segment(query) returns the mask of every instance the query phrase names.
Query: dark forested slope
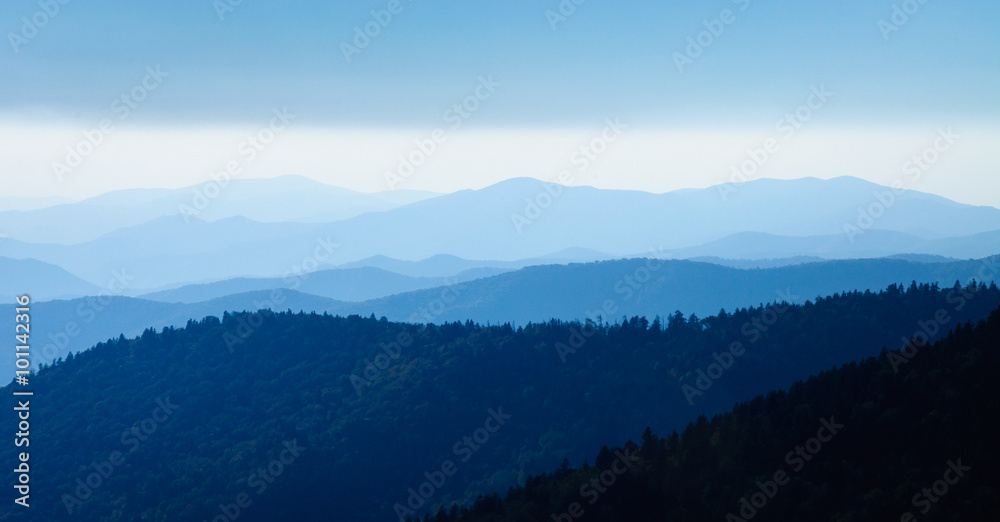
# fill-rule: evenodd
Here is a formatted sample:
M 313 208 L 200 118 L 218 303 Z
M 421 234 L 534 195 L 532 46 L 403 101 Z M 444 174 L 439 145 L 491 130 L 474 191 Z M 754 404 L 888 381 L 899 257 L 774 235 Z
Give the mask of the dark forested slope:
M 1000 290 L 982 285 L 941 289 L 915 285 L 906 290 L 894 286 L 883 292 L 842 294 L 797 306 L 781 304 L 741 310 L 701 319 L 676 313 L 662 321 L 633 318 L 614 324 L 548 322 L 517 328 L 459 323 L 416 325 L 366 318 L 283 313 L 233 314 L 107 343 L 43 370 L 32 379 L 32 508 L 2 511 L 2 520 L 212 520 L 240 508 L 239 520 L 275 520 L 284 514 L 360 521 L 389 519 L 430 476 L 435 481 L 420 509 L 471 501 L 480 493 L 505 490 L 533 474 L 556 468 L 565 457 L 578 464 L 605 444 L 620 443 L 650 425 L 658 434 L 680 429 L 701 414 L 710 414 L 840 364 L 878 354 L 883 347 L 898 349 L 913 335 L 935 337 L 1000 307 Z M 704 442 L 689 454 L 689 469 L 700 474 L 699 456 L 714 444 Z M 801 411 L 803 422 L 816 423 L 828 408 Z M 0 445 L 0 462 L 15 462 L 14 446 Z M 762 445 L 754 453 L 767 465 L 776 464 Z M 785 437 L 801 433 L 774 426 Z M 726 486 L 743 495 L 742 483 Z M 870 416 L 882 415 L 877 405 L 871 405 Z
M 732 412 L 711 418 L 700 417 L 682 432 L 660 439 L 647 429 L 636 444 L 630 441 L 618 449 L 602 448 L 593 466 L 574 469 L 565 466 L 556 472 L 530 478 L 501 500 L 497 494 L 480 498 L 470 507 L 439 512 L 433 522 L 570 521 L 687 522 L 710 520 L 724 521 L 980 521 L 995 520 L 1000 506 L 1000 392 L 1000 312 L 974 327 L 969 322 L 935 345 L 926 344 L 854 363 L 737 406 Z

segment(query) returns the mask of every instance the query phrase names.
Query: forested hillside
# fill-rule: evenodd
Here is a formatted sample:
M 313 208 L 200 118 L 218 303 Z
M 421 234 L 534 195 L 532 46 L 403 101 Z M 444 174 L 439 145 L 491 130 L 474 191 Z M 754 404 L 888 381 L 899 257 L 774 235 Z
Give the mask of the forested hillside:
M 902 347 L 904 339 L 936 337 L 1000 307 L 1000 288 L 975 284 L 942 289 L 929 285 L 836 295 L 799 306 L 780 304 L 731 311 L 703 319 L 676 313 L 661 320 L 634 317 L 611 324 L 549 322 L 518 327 L 464 323 L 417 325 L 372 318 L 282 313 L 225 314 L 131 339 L 122 337 L 42 370 L 32 378 L 32 423 L 33 509 L 0 514 L 2 520 L 211 520 L 240 506 L 240 520 L 313 519 L 320 517 L 360 521 L 389 519 L 427 479 L 449 473 L 416 511 L 473 501 L 477 495 L 507 489 L 568 459 L 576 465 L 605 445 L 627 440 L 649 426 L 658 434 L 680 429 L 702 414 L 711 414 L 841 364 Z M 802 434 L 799 425 L 773 426 L 742 442 L 766 465 L 779 465 L 765 449 Z M 715 464 L 702 467 L 700 458 L 710 458 L 714 431 L 703 430 L 710 438 L 688 453 L 689 469 L 711 474 Z M 797 413 L 814 428 L 829 407 Z M 0 446 L 0 460 L 13 463 L 15 447 Z M 735 499 L 719 509 L 734 505 L 745 488 L 734 483 Z M 758 440 L 766 434 L 781 432 L 778 442 Z M 875 418 L 884 414 L 875 403 L 866 410 Z M 722 469 L 740 469 L 727 460 Z
M 440 323 L 454 321 L 521 325 L 553 318 L 563 320 L 596 319 L 598 315 L 611 322 L 623 316 L 665 316 L 679 310 L 703 317 L 717 313 L 722 307 L 728 310 L 786 299 L 800 305 L 809 299 L 852 290 L 880 291 L 895 283 L 915 282 L 950 286 L 956 281 L 992 281 L 1000 271 L 1000 255 L 982 259 L 931 263 L 899 259 L 838 260 L 764 269 L 737 269 L 710 263 L 679 260 L 631 259 L 562 265 L 533 266 L 492 277 L 468 280 L 461 274 L 441 286 L 360 302 L 338 302 L 324 297 L 348 292 L 341 271 L 321 271 L 284 280 L 234 280 L 207 285 L 214 292 L 224 288 L 235 291 L 241 287 L 258 289 L 185 305 L 110 295 L 37 303 L 36 339 L 46 340 L 34 354 L 46 363 L 119 335 L 134 337 L 147 328 L 181 327 L 189 320 L 236 310 L 254 311 L 263 308 L 348 315 L 374 315 L 395 321 Z M 201 293 L 198 287 L 177 290 L 190 296 Z
M 730 414 L 698 418 L 684 430 L 660 439 L 650 431 L 616 449 L 602 448 L 592 466 L 563 469 L 531 478 L 501 499 L 499 495 L 482 496 L 469 509 L 456 507 L 423 519 L 436 522 L 621 521 L 635 522 L 738 521 L 994 521 L 1000 506 L 1000 460 L 996 445 L 1000 438 L 1000 380 L 1000 309 L 978 325 L 965 324 L 942 341 L 902 353 L 890 352 L 825 373 L 781 392 L 775 392 L 738 405 Z

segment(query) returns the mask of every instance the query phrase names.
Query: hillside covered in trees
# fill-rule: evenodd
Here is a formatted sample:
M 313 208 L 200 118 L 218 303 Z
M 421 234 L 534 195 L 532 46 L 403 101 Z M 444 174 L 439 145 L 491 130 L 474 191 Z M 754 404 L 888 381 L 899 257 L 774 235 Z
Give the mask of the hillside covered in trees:
M 553 318 L 566 321 L 603 318 L 609 322 L 626 315 L 652 318 L 679 310 L 702 317 L 716 314 L 722 308 L 731 309 L 785 299 L 801 305 L 807 300 L 847 291 L 883 290 L 893 283 L 913 281 L 950 287 L 955 281 L 990 280 L 1000 272 L 1000 256 L 963 261 L 910 256 L 905 259 L 850 259 L 787 265 L 765 269 L 733 268 L 714 263 L 663 259 L 627 259 L 564 265 L 552 264 L 532 266 L 491 277 L 474 278 L 466 274 L 445 278 L 440 286 L 429 284 L 427 279 L 414 280 L 366 269 L 326 270 L 279 279 L 236 279 L 178 289 L 139 298 L 111 295 L 35 303 L 38 320 L 33 327 L 36 339 L 46 340 L 34 353 L 47 363 L 121 334 L 133 338 L 149 328 L 182 327 L 189 321 L 234 310 L 272 309 L 350 315 L 387 317 L 390 321 L 508 323 L 517 326 Z M 386 296 L 360 302 L 335 301 L 360 288 Z M 365 282 L 384 280 L 380 291 Z M 72 322 L 77 327 L 70 336 L 65 329 Z M 425 289 L 403 292 L 405 286 Z M 6 355 L 12 365 L 14 353 Z M 426 263 L 423 270 L 436 264 Z
M 655 433 L 672 433 L 699 417 L 728 410 L 734 405 L 839 365 L 902 347 L 908 339 L 932 340 L 970 321 L 978 321 L 1000 305 L 1000 288 L 974 283 L 941 289 L 931 285 L 892 286 L 885 291 L 841 294 L 798 305 L 779 303 L 700 318 L 676 313 L 662 320 L 633 317 L 610 324 L 547 322 L 519 327 L 457 323 L 417 325 L 372 318 L 270 312 L 226 314 L 130 339 L 120 337 L 46 368 L 32 378 L 33 509 L 0 513 L 0 520 L 79 520 L 83 521 L 200 520 L 258 520 L 330 518 L 361 521 L 393 519 L 417 489 L 426 499 L 413 511 L 420 516 L 443 505 L 471 504 L 478 495 L 541 482 L 528 477 L 592 457 L 603 446 L 633 438 L 649 425 Z M 781 405 L 794 419 L 775 415 L 746 432 L 701 420 L 683 438 L 686 450 L 676 454 L 677 436 L 644 447 L 653 463 L 664 461 L 694 474 L 677 475 L 656 463 L 665 480 L 681 480 L 683 486 L 663 499 L 681 498 L 680 513 L 697 514 L 695 502 L 713 502 L 733 493 L 732 500 L 710 508 L 722 510 L 735 506 L 758 466 L 780 465 L 768 451 L 815 429 L 828 410 L 840 420 L 839 402 L 795 403 L 795 390 Z M 903 413 L 853 400 L 851 393 L 876 393 L 880 382 L 858 379 L 844 401 L 872 417 L 903 421 Z M 920 358 L 901 364 L 898 380 L 905 381 Z M 0 446 L 0 460 L 13 463 L 15 448 Z M 651 478 L 643 491 L 662 492 L 663 483 Z M 837 442 L 862 435 L 857 422 Z M 976 371 L 989 371 L 988 361 L 970 360 Z M 580 478 L 590 471 L 571 471 L 568 466 L 559 473 Z M 753 455 L 753 463 L 734 461 L 738 455 Z M 934 438 L 933 449 L 951 447 Z M 596 463 L 607 464 L 607 451 Z
M 975 521 L 995 520 L 1000 506 L 1000 383 L 995 375 L 1000 367 L 1000 313 L 997 309 L 986 322 L 963 325 L 942 341 L 900 353 L 890 352 L 836 369 L 792 386 L 788 391 L 774 392 L 737 405 L 733 411 L 707 419 L 703 415 L 681 432 L 660 439 L 647 429 L 637 443 L 630 440 L 618 449 L 601 448 L 593 465 L 575 469 L 565 466 L 554 472 L 528 478 L 524 485 L 513 489 L 502 499 L 498 494 L 480 497 L 470 508 L 453 507 L 422 519 L 435 522 L 622 521 L 636 522 L 725 520 L 729 522 L 754 521 Z

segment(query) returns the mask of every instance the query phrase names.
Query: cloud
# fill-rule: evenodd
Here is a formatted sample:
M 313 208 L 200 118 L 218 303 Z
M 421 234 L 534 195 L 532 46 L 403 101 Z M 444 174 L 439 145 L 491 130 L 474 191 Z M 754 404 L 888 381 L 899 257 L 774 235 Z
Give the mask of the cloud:
M 268 123 L 264 114 L 260 126 L 124 126 L 107 136 L 106 142 L 60 183 L 52 171 L 52 163 L 65 155 L 65 148 L 79 142 L 87 125 L 53 122 L 33 124 L 10 121 L 0 122 L 0 155 L 6 162 L 0 177 L 6 195 L 20 197 L 62 196 L 77 199 L 118 189 L 142 187 L 175 188 L 205 182 L 230 161 L 241 159 L 239 144 Z M 584 172 L 572 177 L 575 184 L 656 192 L 712 186 L 730 181 L 732 167 L 746 158 L 747 151 L 775 134 L 773 129 L 686 130 L 630 127 Z M 408 179 L 405 188 L 441 192 L 480 188 L 517 176 L 555 181 L 562 170 L 574 169 L 574 153 L 601 133 L 601 124 L 592 127 L 462 129 L 450 133 L 438 151 Z M 429 129 L 377 128 L 358 129 L 298 126 L 294 123 L 250 162 L 244 162 L 243 177 L 270 177 L 296 173 L 330 184 L 367 192 L 386 190 L 384 177 Z M 907 161 L 933 143 L 938 128 L 816 128 L 805 128 L 785 143 L 755 177 L 789 179 L 811 176 L 823 178 L 850 175 L 887 185 L 901 176 Z M 991 174 L 995 151 L 1000 145 L 1000 128 L 955 128 L 964 138 L 911 188 L 941 195 L 963 203 L 993 205 L 1000 200 L 1000 191 Z

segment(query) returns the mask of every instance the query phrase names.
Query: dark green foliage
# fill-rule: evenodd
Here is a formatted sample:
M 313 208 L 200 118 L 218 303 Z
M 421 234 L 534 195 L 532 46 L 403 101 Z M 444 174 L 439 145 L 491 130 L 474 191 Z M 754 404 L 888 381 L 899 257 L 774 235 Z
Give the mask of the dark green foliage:
M 614 461 L 614 452 L 597 450 L 653 429 L 641 438 L 647 462 L 683 467 L 678 489 L 663 489 L 667 475 L 626 479 L 647 482 L 613 490 L 618 494 L 648 488 L 682 512 L 731 509 L 758 471 L 781 463 L 770 451 L 798 437 L 841 403 L 787 403 L 802 424 L 761 425 L 753 431 L 734 425 L 720 432 L 720 420 L 699 420 L 684 436 L 658 439 L 652 434 L 677 431 L 702 414 L 709 415 L 837 365 L 897 348 L 925 321 L 943 309 L 949 316 L 940 333 L 983 317 L 1000 304 L 1000 290 L 982 285 L 942 290 L 917 284 L 906 290 L 896 287 L 880 293 L 850 293 L 784 308 L 765 331 L 752 324 L 769 312 L 766 308 L 744 309 L 700 320 L 677 313 L 663 320 L 627 319 L 618 324 L 584 325 L 554 321 L 517 328 L 459 323 L 423 326 L 389 322 L 384 319 L 303 314 L 228 314 L 157 332 L 149 329 L 136 339 L 117 338 L 42 371 L 32 379 L 32 509 L 5 509 L 0 520 L 212 520 L 242 492 L 249 492 L 253 503 L 239 520 L 392 520 L 393 507 L 450 459 L 459 470 L 418 511 L 433 518 L 453 520 L 460 512 L 448 513 L 456 502 L 489 521 L 489 514 L 506 510 L 512 520 L 544 520 L 528 507 L 507 509 L 497 494 L 474 501 L 477 495 L 541 481 L 527 477 L 596 455 L 598 467 Z M 718 353 L 739 340 L 747 350 L 691 407 L 680 389 Z M 113 452 L 133 449 L 71 517 L 60 500 Z M 454 451 L 454 445 L 483 426 L 493 408 L 513 416 L 464 462 Z M 281 457 L 285 442 L 294 439 L 307 449 L 258 496 L 251 475 Z M 167 399 L 180 407 L 137 447 L 122 442 L 122 433 L 153 416 L 158 402 Z M 391 343 L 410 339 L 358 395 L 352 380 Z M 541 494 L 533 501 L 548 508 L 573 495 L 587 473 L 567 466 L 554 475 L 562 481 L 560 497 Z M 556 350 L 581 331 L 593 333 L 562 361 Z M 736 446 L 752 461 L 738 462 L 719 453 L 717 440 Z M 901 418 L 874 403 L 862 411 L 873 417 Z M 879 385 L 859 378 L 846 392 L 863 393 Z M 14 446 L 0 445 L 0 462 L 14 463 Z M 902 381 L 921 359 L 922 354 L 903 368 Z M 627 510 L 615 516 L 640 520 Z M 659 448 L 684 448 L 679 455 Z M 760 400 L 742 408 L 761 408 Z M 668 456 L 686 455 L 675 463 Z
M 738 405 L 731 413 L 699 419 L 683 431 L 662 439 L 644 432 L 635 465 L 612 483 L 600 497 L 587 496 L 586 484 L 610 468 L 603 465 L 530 477 L 501 501 L 490 499 L 487 509 L 480 502 L 440 520 L 444 522 L 509 522 L 555 520 L 642 522 L 724 520 L 787 521 L 791 520 L 868 521 L 914 520 L 929 521 L 995 520 L 1000 504 L 1000 381 L 1000 308 L 985 322 L 967 323 L 933 346 L 924 346 L 897 374 L 895 354 L 887 353 L 828 372 L 792 386 L 788 392 L 775 392 Z M 829 439 L 807 462 L 787 454 L 816 436 L 822 418 L 844 426 L 834 437 L 826 430 L 822 435 Z M 740 512 L 742 499 L 761 491 L 759 483 L 775 495 L 747 518 Z M 784 471 L 790 479 L 782 487 L 773 482 L 777 471 Z M 957 479 L 942 496 L 933 489 L 946 483 L 941 479 Z M 948 471 L 953 465 L 969 468 L 963 477 Z M 565 516 L 575 502 L 579 519 Z

